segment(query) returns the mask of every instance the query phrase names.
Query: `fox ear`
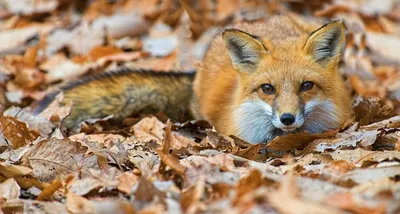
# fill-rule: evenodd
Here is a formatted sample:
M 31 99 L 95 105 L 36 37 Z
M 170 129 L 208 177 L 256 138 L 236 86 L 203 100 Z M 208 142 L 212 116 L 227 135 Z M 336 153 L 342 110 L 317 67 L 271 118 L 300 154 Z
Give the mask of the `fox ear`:
M 266 52 L 267 50 L 261 40 L 258 38 L 245 32 L 235 29 L 228 29 L 223 32 L 222 36 L 227 50 L 231 60 L 234 68 L 241 71 L 251 72 L 254 71 L 257 65 L 262 58 L 262 54 Z
M 339 56 L 341 51 L 341 49 L 345 39 L 345 27 L 342 21 L 331 21 L 315 31 L 310 35 L 305 44 L 304 49 L 307 54 L 311 55 L 316 62 L 320 63 L 324 67 L 328 66 L 331 62 L 337 62 Z

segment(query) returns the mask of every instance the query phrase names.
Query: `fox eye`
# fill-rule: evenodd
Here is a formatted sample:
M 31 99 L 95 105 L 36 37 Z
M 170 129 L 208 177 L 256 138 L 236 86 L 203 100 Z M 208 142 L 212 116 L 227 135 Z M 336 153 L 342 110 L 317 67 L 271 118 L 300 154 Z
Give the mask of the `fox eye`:
M 263 84 L 262 86 L 261 84 L 261 89 L 264 94 L 275 94 L 275 88 L 270 84 Z
M 301 91 L 308 91 L 312 89 L 314 85 L 314 83 L 310 81 L 306 81 L 303 83 L 302 84 L 300 88 Z

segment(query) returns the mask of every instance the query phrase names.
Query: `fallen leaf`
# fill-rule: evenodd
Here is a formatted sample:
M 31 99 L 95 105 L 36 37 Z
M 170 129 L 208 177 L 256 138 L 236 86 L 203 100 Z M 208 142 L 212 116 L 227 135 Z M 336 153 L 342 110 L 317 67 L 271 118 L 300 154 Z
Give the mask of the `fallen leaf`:
M 16 29 L 4 31 L 3 30 L 0 34 L 0 40 L 3 41 L 0 45 L 0 53 L 6 53 L 7 51 L 11 51 L 22 46 L 30 39 L 38 34 L 38 29 L 34 27 L 28 27 L 26 28 Z
M 106 56 L 113 55 L 123 52 L 120 49 L 112 46 L 95 46 L 97 47 L 93 47 L 88 54 L 88 56 L 92 61 L 96 61 L 101 58 Z
M 2 198 L 8 200 L 14 199 L 18 199 L 21 193 L 20 191 L 21 189 L 17 182 L 13 178 L 9 178 L 0 184 L 0 198 Z
M 142 174 L 148 171 L 152 171 L 153 167 L 157 166 L 157 161 L 158 163 L 159 159 L 156 154 L 156 152 L 150 150 L 145 148 L 142 146 L 135 146 L 135 147 L 128 150 L 128 158 L 130 162 L 131 163 L 136 167 L 141 170 Z
M 136 175 L 132 173 L 128 172 L 124 172 L 118 179 L 119 179 L 118 190 L 128 195 L 132 193 L 133 189 L 133 188 L 139 181 L 139 177 Z
M 348 132 L 338 133 L 334 139 L 320 139 L 313 142 L 309 147 L 314 149 L 311 150 L 318 152 L 323 152 L 327 150 L 335 150 L 340 148 L 344 149 L 349 148 L 354 148 L 359 145 L 363 147 L 368 147 L 375 143 L 376 139 L 377 139 L 378 135 L 382 133 L 382 131 L 376 130 L 370 130 L 372 131 L 368 131 Z
M 371 124 L 361 127 L 360 126 L 360 130 L 373 130 L 385 128 L 399 128 L 400 126 L 400 116 L 394 116 L 394 117 L 381 121 Z
M 20 121 L 16 118 L 10 117 L 0 117 L 0 127 L 2 134 L 9 144 L 10 144 L 11 148 L 16 149 L 28 144 L 32 142 L 38 137 L 38 133 L 32 131 L 27 128 L 26 124 Z
M 268 193 L 268 198 L 272 206 L 281 212 L 286 213 L 327 213 L 325 214 L 332 213 L 337 213 L 340 211 L 332 207 L 320 204 L 315 202 L 303 200 L 299 198 L 298 193 L 299 190 L 294 181 L 293 175 L 288 175 L 282 183 L 279 190 L 272 191 Z M 282 200 L 283 197 L 286 200 Z
M 24 166 L 14 165 L 10 165 L 0 164 L 0 173 L 1 177 L 5 180 L 5 179 L 12 178 L 16 180 L 18 184 L 21 188 L 26 189 L 30 188 L 33 186 L 42 189 L 44 185 L 39 181 L 35 178 L 34 179 L 32 169 Z
M 134 133 L 136 138 L 140 141 L 146 142 L 154 140 L 155 141 L 160 144 L 163 138 L 164 130 L 165 125 L 161 122 L 155 117 L 150 117 L 152 118 L 145 118 L 133 126 L 132 126 L 130 131 Z
M 159 155 L 162 162 L 173 169 L 176 173 L 182 176 L 184 176 L 187 169 L 184 165 L 181 164 L 178 158 L 171 153 L 171 146 L 173 138 L 172 137 L 171 124 L 172 123 L 168 122 L 165 133 L 164 141 L 163 142 L 162 147 L 157 149 L 156 151 L 158 155 Z
M 52 133 L 52 129 L 55 127 L 50 121 L 46 119 L 33 114 L 24 109 L 22 109 L 18 107 L 12 107 L 8 109 L 2 114 L 5 116 L 11 117 L 15 117 L 19 120 L 25 123 L 27 127 L 31 130 L 33 130 L 40 133 L 41 136 L 47 136 Z
M 145 178 L 141 177 L 140 176 L 137 186 L 136 190 L 134 192 L 135 199 L 137 200 L 149 202 L 156 200 L 160 201 L 161 203 L 165 203 L 165 193 L 162 192 L 155 188 L 153 184 Z
M 78 77 L 88 72 L 92 65 L 90 63 L 86 64 L 79 64 L 74 62 L 70 60 L 67 60 L 63 62 L 54 67 L 49 70 L 45 77 L 45 82 L 47 83 L 51 83 L 62 80 L 64 81 L 68 81 Z
M 68 139 L 59 140 L 54 138 L 47 140 L 43 140 L 36 144 L 26 156 L 27 163 L 31 166 L 36 177 L 42 181 L 50 182 L 57 178 L 64 179 L 69 175 L 73 174 L 77 177 L 84 177 L 89 175 L 88 169 L 91 168 L 98 169 L 97 159 L 95 155 L 86 156 L 84 155 L 88 147 L 83 147 L 80 143 L 71 141 Z
M 334 137 L 337 132 L 333 131 L 331 132 L 327 132 L 319 134 L 310 134 L 305 132 L 301 132 L 293 134 L 290 134 L 282 136 L 276 138 L 267 144 L 266 148 L 273 150 L 280 151 L 285 151 L 297 148 L 301 149 L 305 148 L 308 144 L 315 140 L 320 139 L 328 139 Z
M 362 184 L 367 182 L 371 182 L 383 179 L 388 177 L 392 177 L 396 176 L 400 174 L 400 167 L 398 166 L 393 166 L 391 167 L 372 168 L 360 169 L 356 169 L 348 173 L 340 178 L 343 180 L 348 180 L 350 179 L 355 182 L 359 184 Z
M 100 180 L 100 179 L 92 177 L 85 177 L 85 178 L 77 180 L 74 180 L 69 186 L 69 192 L 73 193 L 80 196 L 84 196 L 88 194 L 93 191 L 100 189 L 100 188 L 105 186 L 105 183 Z
M 71 213 L 95 213 L 95 210 L 91 202 L 85 198 L 74 194 L 72 193 L 68 193 L 66 196 L 66 201 L 65 206 L 66 204 L 66 209 Z
M 353 109 L 355 113 L 355 120 L 360 122 L 361 126 L 380 121 L 384 119 L 387 119 L 395 115 L 394 109 L 387 105 L 386 105 L 376 98 L 373 98 L 365 99 L 361 97 L 358 97 L 355 102 L 355 107 L 354 105 Z
M 257 145 L 253 145 L 245 149 L 238 150 L 238 151 L 234 153 L 235 155 L 251 160 L 255 160 L 256 157 L 259 152 L 264 146 L 265 145 L 259 144 L 255 144 Z
M 171 31 L 170 27 L 164 24 L 155 24 L 150 30 L 150 36 L 144 38 L 143 41 L 143 50 L 150 53 L 153 57 L 161 57 L 166 56 L 172 53 L 176 47 L 178 42 L 177 39 L 176 35 L 172 34 Z M 154 34 L 159 34 L 157 35 Z
M 25 200 L 20 199 L 18 200 L 11 200 L 7 201 L 3 204 L 2 204 L 1 208 L 4 213 L 12 213 L 29 212 L 40 213 L 59 214 L 68 214 L 68 213 L 64 204 L 60 202 L 55 201 L 51 202 L 47 202 L 30 200 L 25 199 Z
M 394 160 L 400 160 L 400 153 L 397 151 L 370 151 L 359 148 L 352 150 L 337 150 L 330 153 L 330 154 L 334 160 L 344 160 L 351 163 L 358 164 L 362 165 L 362 163 L 368 161 L 381 162 L 387 160 L 389 161 Z
M 53 11 L 59 4 L 60 3 L 56 0 L 38 1 L 26 0 L 22 0 L 16 4 L 11 0 L 5 0 L 4 2 L 5 6 L 9 12 L 17 14 L 31 15 L 37 13 L 44 13 Z
M 195 186 L 190 187 L 186 189 L 182 192 L 182 197 L 180 201 L 180 202 L 181 207 L 184 212 L 194 213 L 193 212 L 199 211 L 199 207 L 202 205 L 201 200 L 204 197 L 205 187 L 204 177 L 200 177 L 197 182 Z
M 350 193 L 339 193 L 329 197 L 327 200 L 327 203 L 333 206 L 337 207 L 356 213 L 385 213 L 386 207 L 384 204 L 380 204 L 376 206 L 373 207 L 358 203 L 357 199 Z
M 268 183 L 266 179 L 265 181 L 261 174 L 258 170 L 253 170 L 249 172 L 249 173 L 246 177 L 241 179 L 238 183 L 236 187 L 236 198 L 234 203 L 238 203 L 244 195 L 252 193 L 253 191 L 263 185 L 267 185 Z

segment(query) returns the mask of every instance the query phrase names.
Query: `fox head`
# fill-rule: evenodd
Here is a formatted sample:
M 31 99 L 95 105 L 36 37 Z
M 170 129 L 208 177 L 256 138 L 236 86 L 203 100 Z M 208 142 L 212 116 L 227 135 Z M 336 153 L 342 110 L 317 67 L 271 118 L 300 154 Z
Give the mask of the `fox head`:
M 345 39 L 345 27 L 341 21 L 332 21 L 308 35 L 280 41 L 275 44 L 265 38 L 261 38 L 236 29 L 228 29 L 223 32 L 223 39 L 234 69 L 238 72 L 239 79 L 235 94 L 236 105 L 233 112 L 235 128 L 240 137 L 254 143 L 265 142 L 283 134 L 301 131 L 312 133 L 322 132 L 329 129 L 334 129 L 341 125 L 348 113 L 348 98 L 344 83 L 337 69 L 340 58 L 341 49 Z

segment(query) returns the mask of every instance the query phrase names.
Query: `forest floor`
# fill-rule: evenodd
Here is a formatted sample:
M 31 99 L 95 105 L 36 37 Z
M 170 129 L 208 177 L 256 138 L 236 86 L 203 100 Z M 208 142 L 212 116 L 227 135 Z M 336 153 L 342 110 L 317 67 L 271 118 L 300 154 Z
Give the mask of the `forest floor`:
M 197 1 L 183 0 L 113 0 L 82 1 L 78 0 L 0 0 L 0 113 L 0 201 L 1 212 L 8 213 L 229 213 L 400 213 L 400 48 L 400 1 L 392 0 L 345 1 L 341 0 L 298 1 L 292 0 L 201 0 Z M 252 145 L 233 136 L 225 136 L 218 133 L 206 121 L 170 122 L 163 114 L 127 118 L 118 126 L 102 118 L 87 121 L 75 132 L 65 130 L 61 122 L 70 112 L 71 106 L 61 106 L 57 100 L 43 113 L 34 116 L 30 110 L 42 98 L 58 86 L 81 77 L 117 69 L 120 65 L 161 71 L 176 70 L 192 70 L 200 62 L 211 40 L 224 26 L 241 21 L 261 21 L 277 13 L 320 23 L 333 19 L 343 19 L 347 28 L 347 39 L 340 68 L 354 99 L 354 117 L 337 130 L 319 134 L 298 133 L 276 138 L 267 145 Z M 266 152 L 266 148 L 280 152 Z

